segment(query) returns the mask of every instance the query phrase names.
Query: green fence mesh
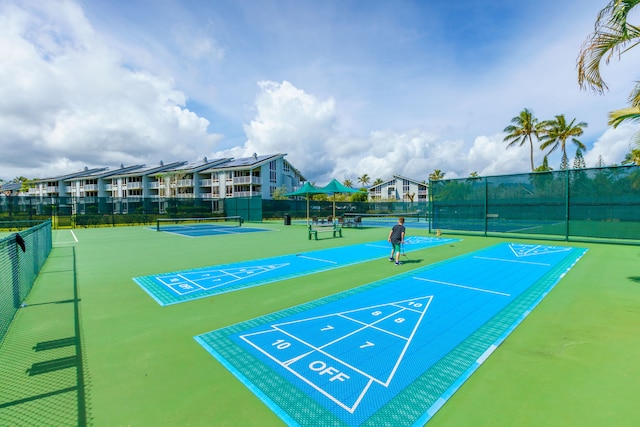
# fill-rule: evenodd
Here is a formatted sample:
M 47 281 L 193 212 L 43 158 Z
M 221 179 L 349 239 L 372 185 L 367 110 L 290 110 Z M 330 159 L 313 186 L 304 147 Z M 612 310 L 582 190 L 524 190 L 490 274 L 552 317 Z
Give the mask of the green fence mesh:
M 52 233 L 51 221 L 46 221 L 0 239 L 0 344 L 3 339 L 16 312 L 29 292 L 39 272 L 52 249 Z M 0 227 L 10 227 L 9 222 L 0 222 Z M 24 253 L 21 247 L 18 235 L 24 242 Z
M 640 168 L 636 166 L 614 167 L 571 170 L 477 178 L 430 181 L 432 204 L 432 227 L 436 229 L 475 232 L 490 234 L 520 234 L 544 236 L 569 240 L 581 238 L 615 240 L 640 240 Z

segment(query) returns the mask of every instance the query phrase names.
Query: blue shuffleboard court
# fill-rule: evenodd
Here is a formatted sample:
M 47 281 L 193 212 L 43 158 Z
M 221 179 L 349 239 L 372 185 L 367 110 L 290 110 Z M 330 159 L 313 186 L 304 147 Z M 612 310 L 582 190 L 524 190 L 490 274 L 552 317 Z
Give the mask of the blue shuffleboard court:
M 134 278 L 133 280 L 155 300 L 161 305 L 168 305 L 277 281 L 355 264 L 389 256 L 390 252 L 390 245 L 386 240 L 364 244 L 360 244 L 275 257 L 214 266 L 195 269 Z M 404 247 L 405 253 L 455 242 L 460 239 L 413 236 L 406 239 Z
M 289 425 L 310 426 L 416 426 L 425 424 L 447 400 L 548 293 L 587 250 L 581 248 L 504 243 L 285 310 L 197 336 L 196 340 Z

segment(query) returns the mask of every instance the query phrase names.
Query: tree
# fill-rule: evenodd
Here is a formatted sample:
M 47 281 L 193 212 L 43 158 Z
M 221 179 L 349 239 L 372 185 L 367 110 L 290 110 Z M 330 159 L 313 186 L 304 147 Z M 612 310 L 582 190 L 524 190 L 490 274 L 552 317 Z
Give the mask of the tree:
M 611 0 L 597 15 L 593 33 L 588 36 L 582 46 L 577 60 L 578 74 L 578 81 L 582 89 L 588 88 L 598 93 L 604 93 L 608 88 L 600 73 L 600 66 L 603 60 L 607 65 L 614 55 L 620 56 L 640 43 L 640 27 L 628 23 L 627 19 L 631 11 L 639 4 L 640 0 Z M 637 83 L 629 97 L 629 101 L 633 107 L 640 107 L 640 83 Z
M 365 173 L 365 174 L 358 178 L 358 182 L 362 184 L 362 186 L 366 186 L 370 181 L 370 177 Z
M 436 169 L 429 175 L 429 179 L 432 181 L 435 181 L 444 179 L 445 175 L 446 174 L 441 171 L 442 170 Z
M 543 161 L 542 165 L 537 167 L 534 171 L 535 172 L 546 172 L 554 170 L 548 166 L 548 157 L 546 156 L 545 155 Z
M 622 123 L 626 121 L 636 122 L 640 122 L 640 107 L 631 107 L 627 108 L 613 111 L 609 113 L 609 119 L 608 124 L 616 128 Z M 640 130 L 632 136 L 631 143 L 638 148 L 640 148 Z
M 545 129 L 545 133 L 540 139 L 541 142 L 540 149 L 543 150 L 549 149 L 546 155 L 550 154 L 558 148 L 561 148 L 563 155 L 563 160 L 568 164 L 568 158 L 566 152 L 566 144 L 569 139 L 582 150 L 586 150 L 586 146 L 576 138 L 583 134 L 583 128 L 587 128 L 587 123 L 583 122 L 575 123 L 575 118 L 568 124 L 565 117 L 562 113 L 562 115 L 556 115 L 554 120 L 544 122 Z
M 527 141 L 529 142 L 530 154 L 531 170 L 534 171 L 533 154 L 534 156 L 533 143 L 534 135 L 537 141 L 540 137 L 544 130 L 544 123 L 539 122 L 538 120 L 529 109 L 525 108 L 519 115 L 511 119 L 511 125 L 507 126 L 504 130 L 507 134 L 502 141 L 508 142 L 507 149 L 516 145 L 523 146 Z
M 580 147 L 579 146 L 576 150 L 576 154 L 574 159 L 573 168 L 574 169 L 582 169 L 586 168 L 586 163 L 583 156 L 582 151 Z
M 373 183 L 374 186 L 381 184 L 384 182 L 381 178 L 376 178 L 374 182 Z
M 352 188 L 353 186 L 353 184 L 351 180 L 349 179 L 345 179 L 343 183 L 346 187 Z
M 640 149 L 635 148 L 637 149 L 632 149 L 630 152 L 625 155 L 625 159 L 620 163 L 624 165 L 629 164 L 631 164 L 640 165 Z

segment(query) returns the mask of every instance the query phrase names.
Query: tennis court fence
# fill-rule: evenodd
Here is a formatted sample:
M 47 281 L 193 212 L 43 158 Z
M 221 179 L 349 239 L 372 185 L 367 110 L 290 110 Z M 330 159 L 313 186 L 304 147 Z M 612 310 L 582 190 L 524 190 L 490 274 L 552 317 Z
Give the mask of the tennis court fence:
M 48 220 L 25 228 L 28 224 L 5 221 L 0 221 L 0 229 L 7 229 L 18 230 L 0 239 L 0 342 L 1 344 L 12 320 L 31 289 L 36 278 L 52 249 L 52 222 Z M 24 245 L 24 252 L 21 246 Z
M 570 240 L 595 240 L 616 243 L 637 243 L 640 239 L 640 167 L 634 165 L 611 167 L 577 169 L 499 176 L 430 181 L 432 203 L 431 208 L 432 229 L 436 229 L 502 236 L 511 235 L 532 235 L 540 238 Z

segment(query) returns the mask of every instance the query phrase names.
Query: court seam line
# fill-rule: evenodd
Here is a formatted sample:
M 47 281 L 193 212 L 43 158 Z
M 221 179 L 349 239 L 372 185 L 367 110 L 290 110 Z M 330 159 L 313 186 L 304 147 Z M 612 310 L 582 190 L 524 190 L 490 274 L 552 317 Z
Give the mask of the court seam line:
M 506 293 L 479 288 L 445 282 L 429 279 L 417 277 L 413 277 L 413 279 L 439 284 L 466 289 L 495 294 L 503 296 L 511 297 L 511 295 Z
M 494 261 L 498 261 L 509 262 L 527 264 L 544 266 L 547 267 L 551 265 L 546 263 L 541 263 L 525 261 L 513 260 L 497 258 L 487 257 L 475 256 L 472 258 L 490 260 Z

